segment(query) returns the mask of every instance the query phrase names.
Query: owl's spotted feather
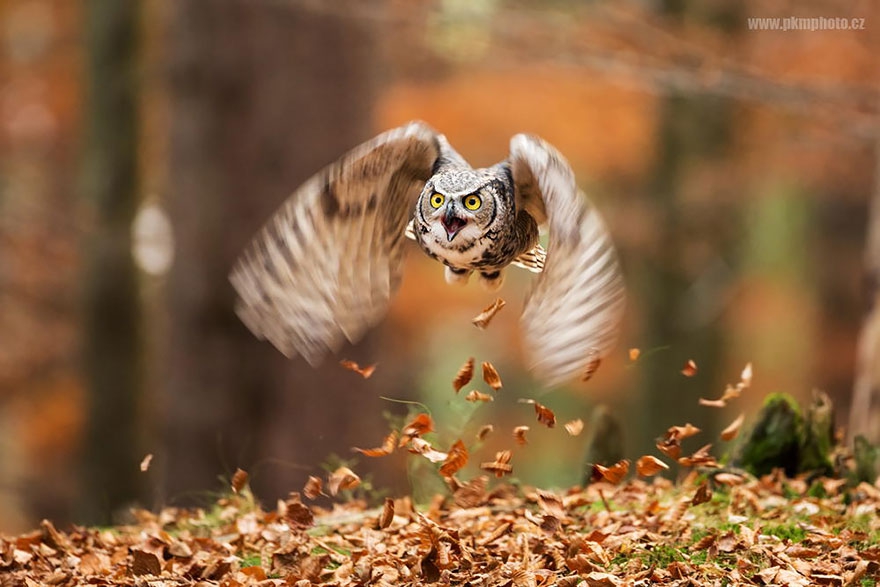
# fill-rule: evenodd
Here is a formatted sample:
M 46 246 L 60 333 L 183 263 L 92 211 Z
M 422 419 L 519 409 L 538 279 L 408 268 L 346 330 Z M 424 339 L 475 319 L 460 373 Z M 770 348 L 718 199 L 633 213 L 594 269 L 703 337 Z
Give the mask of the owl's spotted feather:
M 411 235 L 425 252 L 447 266 L 447 273 L 463 280 L 474 270 L 488 283 L 498 285 L 505 266 L 516 264 L 540 273 L 523 310 L 522 321 L 534 371 L 547 383 L 554 384 L 576 377 L 591 361 L 606 354 L 614 342 L 624 303 L 623 283 L 610 237 L 600 218 L 576 184 L 568 163 L 553 147 L 534 137 L 518 134 L 512 139 L 510 159 L 486 169 L 472 169 L 439 133 L 418 121 L 385 133 L 352 151 L 300 186 L 263 229 L 235 265 L 230 278 L 240 297 L 236 312 L 258 337 L 267 339 L 288 356 L 301 355 L 313 365 L 348 339 L 354 342 L 383 316 L 399 283 L 405 235 Z M 546 253 L 537 242 L 539 223 L 548 225 L 550 237 Z

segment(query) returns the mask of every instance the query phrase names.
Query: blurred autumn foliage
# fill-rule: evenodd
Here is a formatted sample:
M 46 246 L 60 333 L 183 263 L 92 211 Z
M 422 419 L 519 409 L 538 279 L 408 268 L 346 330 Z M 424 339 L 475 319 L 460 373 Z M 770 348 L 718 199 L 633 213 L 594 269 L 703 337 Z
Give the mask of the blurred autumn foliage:
M 261 499 L 284 496 L 324 464 L 352 457 L 351 446 L 370 446 L 389 431 L 383 411 L 403 421 L 407 406 L 381 397 L 425 402 L 449 441 L 490 421 L 510 427 L 526 422 L 519 399 L 540 393 L 520 362 L 517 317 L 531 274 L 512 274 L 501 293 L 508 304 L 483 332 L 470 321 L 495 298 L 475 287 L 447 289 L 439 267 L 417 254 L 409 255 L 404 283 L 387 320 L 343 358 L 378 367 L 367 380 L 329 360 L 317 372 L 253 339 L 233 315 L 226 271 L 251 235 L 295 186 L 350 147 L 379 132 L 417 117 L 439 129 L 476 166 L 502 160 L 511 134 L 536 132 L 563 151 L 604 216 L 619 246 L 631 295 L 618 357 L 601 365 L 592 379 L 540 398 L 564 421 L 588 417 L 594 404 L 606 403 L 626 425 L 626 455 L 643 455 L 668 427 L 690 421 L 719 432 L 736 415 L 699 406 L 699 397 L 717 397 L 749 361 L 754 367 L 754 384 L 741 400 L 754 412 L 766 392 L 783 391 L 804 399 L 817 387 L 835 399 L 838 426 L 846 425 L 856 376 L 857 340 L 877 288 L 865 265 L 872 197 L 880 201 L 880 9 L 876 1 L 665 2 L 479 1 L 156 0 L 119 15 L 111 2 L 0 0 L 0 531 L 20 530 L 40 519 L 101 521 L 137 500 L 148 507 L 193 500 L 242 466 Z M 534 459 L 519 459 L 518 476 L 564 486 L 581 480 L 584 443 L 534 427 L 527 437 Z M 103 248 L 136 267 L 129 324 L 97 346 L 111 303 L 126 292 L 95 298 L 98 280 L 118 281 L 93 244 L 104 233 Z M 470 356 L 494 364 L 505 383 L 495 402 L 453 402 L 452 378 Z M 132 165 L 125 184 L 99 185 L 119 170 L 100 166 L 119 154 L 120 112 L 94 106 L 116 83 L 131 89 Z M 865 30 L 750 31 L 750 18 L 794 16 L 864 18 Z M 400 493 L 410 484 L 402 461 L 369 462 L 374 487 Z M 94 350 L 124 345 L 126 335 L 134 354 L 124 377 L 108 380 L 103 369 L 124 364 Z M 878 374 L 866 376 L 868 413 L 876 413 Z M 880 429 L 876 416 L 860 425 L 876 442 Z M 689 378 L 679 372 L 690 359 L 700 368 Z M 137 470 L 146 453 L 156 455 L 148 472 Z M 105 214 L 123 201 L 132 203 L 127 213 Z M 128 63 L 120 59 L 119 46 L 131 46 Z M 510 447 L 486 444 L 487 456 Z M 112 18 L 125 19 L 127 29 L 112 28 Z M 131 400 L 120 413 L 114 395 Z M 111 488 L 116 478 L 135 485 Z

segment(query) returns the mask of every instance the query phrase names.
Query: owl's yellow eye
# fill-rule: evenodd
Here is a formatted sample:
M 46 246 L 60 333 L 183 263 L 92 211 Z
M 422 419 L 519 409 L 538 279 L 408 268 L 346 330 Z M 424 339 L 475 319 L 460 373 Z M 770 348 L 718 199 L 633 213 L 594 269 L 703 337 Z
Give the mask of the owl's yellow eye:
M 464 203 L 465 207 L 470 210 L 475 210 L 479 209 L 482 203 L 481 198 L 475 195 L 470 195 L 464 198 Z
M 442 194 L 436 193 L 431 197 L 430 202 L 431 206 L 436 209 L 441 207 L 446 199 Z

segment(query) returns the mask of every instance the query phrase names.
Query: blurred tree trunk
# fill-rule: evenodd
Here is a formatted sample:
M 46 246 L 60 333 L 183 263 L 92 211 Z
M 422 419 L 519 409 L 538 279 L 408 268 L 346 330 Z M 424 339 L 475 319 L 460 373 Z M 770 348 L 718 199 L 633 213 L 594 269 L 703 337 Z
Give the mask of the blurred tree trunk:
M 723 264 L 725 246 L 722 219 L 711 217 L 706 210 L 697 210 L 682 197 L 698 168 L 724 156 L 730 134 L 731 104 L 729 99 L 704 95 L 669 95 L 662 100 L 657 162 L 648 190 L 655 203 L 660 235 L 652 257 L 647 257 L 640 277 L 651 292 L 645 312 L 645 350 L 664 349 L 644 363 L 640 404 L 648 421 L 638 428 L 642 435 L 631 448 L 642 452 L 653 449 L 655 437 L 668 426 L 694 422 L 707 423 L 706 411 L 698 407 L 699 396 L 716 384 L 721 360 L 721 334 L 715 310 L 706 306 L 707 300 L 697 298 L 694 285 L 699 280 L 713 290 L 723 289 L 712 268 Z M 705 5 L 689 0 L 666 0 L 661 9 L 671 18 L 702 20 L 729 31 L 738 24 L 734 9 Z M 698 271 L 685 265 L 690 253 L 700 245 L 705 245 L 714 252 L 711 258 L 703 259 Z M 700 369 L 693 379 L 685 377 L 679 372 L 687 360 L 694 360 Z
M 870 206 L 870 214 L 867 235 L 865 257 L 869 306 L 860 335 L 857 350 L 855 380 L 848 429 L 851 438 L 861 434 L 872 444 L 880 444 L 880 139 L 875 143 L 875 155 L 876 159 L 874 192 Z
M 83 176 L 85 201 L 95 225 L 86 238 L 85 253 L 87 267 L 84 290 L 84 362 L 89 392 L 88 421 L 84 451 L 83 510 L 80 517 L 91 523 L 108 523 L 112 514 L 139 497 L 138 461 L 143 457 L 139 441 L 138 404 L 141 390 L 140 371 L 139 311 L 137 277 L 131 251 L 131 226 L 138 200 L 137 133 L 137 88 L 139 3 L 114 0 L 89 0 L 85 5 L 88 91 L 85 130 L 87 136 Z
M 165 492 L 173 500 L 192 492 L 218 489 L 218 477 L 231 475 L 237 466 L 249 469 L 262 497 L 282 495 L 301 486 L 308 469 L 332 451 L 348 453 L 352 444 L 340 445 L 358 408 L 345 388 L 361 385 L 330 358 L 321 369 L 313 370 L 300 359 L 290 361 L 248 332 L 233 312 L 233 291 L 226 278 L 234 260 L 254 234 L 293 189 L 313 173 L 371 134 L 373 41 L 365 23 L 337 14 L 311 12 L 300 3 L 244 0 L 176 1 L 171 26 L 171 131 L 169 212 L 175 223 L 177 255 L 168 283 L 169 313 L 166 392 L 161 418 L 164 429 Z M 338 441 L 318 442 L 325 434 Z

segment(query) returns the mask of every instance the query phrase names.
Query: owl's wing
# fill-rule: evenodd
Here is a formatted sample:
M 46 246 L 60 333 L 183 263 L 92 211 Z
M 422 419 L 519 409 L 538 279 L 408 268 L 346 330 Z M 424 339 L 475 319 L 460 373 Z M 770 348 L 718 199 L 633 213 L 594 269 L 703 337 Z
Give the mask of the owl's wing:
M 592 362 L 605 356 L 614 344 L 625 305 L 624 283 L 611 237 L 599 214 L 576 184 L 573 171 L 563 156 L 553 147 L 537 137 L 520 134 L 511 139 L 509 163 L 513 174 L 517 207 L 533 215 L 539 224 L 546 223 L 549 230 L 549 242 L 544 268 L 527 297 L 521 320 L 532 370 L 543 380 L 552 386 L 581 376 Z
M 413 214 L 414 204 L 441 153 L 442 136 L 423 123 L 415 122 L 386 132 L 356 148 L 312 177 L 293 193 L 256 236 L 231 270 L 230 280 L 239 296 L 235 310 L 254 335 L 269 341 L 289 358 L 299 354 L 314 366 L 329 352 L 338 350 L 345 339 L 356 341 L 385 314 L 390 298 L 399 286 L 405 226 Z

